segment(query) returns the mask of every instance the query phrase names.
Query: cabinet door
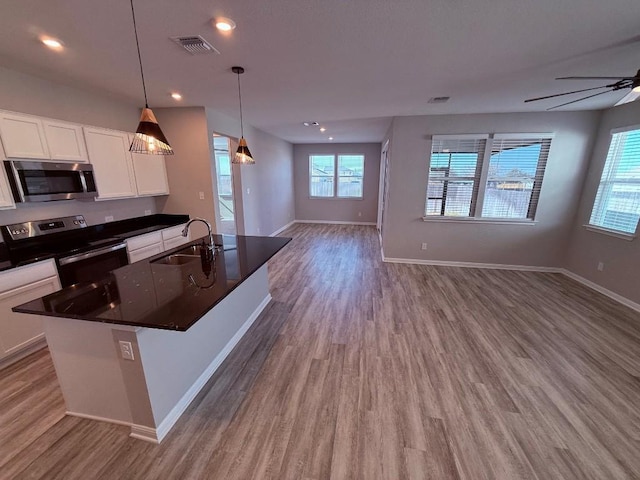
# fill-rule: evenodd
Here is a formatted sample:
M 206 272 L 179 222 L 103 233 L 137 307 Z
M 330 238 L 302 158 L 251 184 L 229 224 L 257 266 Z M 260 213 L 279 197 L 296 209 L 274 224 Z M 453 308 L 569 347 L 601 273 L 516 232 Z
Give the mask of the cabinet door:
M 10 308 L 57 291 L 60 287 L 57 277 L 51 277 L 0 294 L 0 355 L 4 357 L 14 353 L 42 339 L 44 335 L 40 316 L 12 312 Z
M 44 119 L 42 122 L 51 159 L 58 161 L 68 161 L 76 163 L 88 163 L 88 158 L 81 126 L 62 122 L 57 122 Z
M 50 159 L 43 126 L 42 122 L 39 118 L 25 115 L 19 115 L 6 112 L 0 112 L 0 135 L 4 146 L 6 157 L 11 158 L 46 159 Z
M 149 155 L 132 153 L 132 157 L 138 195 L 142 196 L 165 195 L 169 195 L 169 188 L 165 163 L 165 157 L 161 155 Z M 130 136 L 130 142 L 133 137 Z
M 98 191 L 98 199 L 104 199 L 136 197 L 135 179 L 132 164 L 127 133 L 108 130 L 84 127 L 84 131 L 90 163 L 93 165 L 95 179 Z
M 6 158 L 4 155 L 4 152 L 0 141 L 0 209 L 15 209 L 16 207 L 15 203 L 13 199 L 7 178 L 5 169 L 3 168 L 2 163 Z

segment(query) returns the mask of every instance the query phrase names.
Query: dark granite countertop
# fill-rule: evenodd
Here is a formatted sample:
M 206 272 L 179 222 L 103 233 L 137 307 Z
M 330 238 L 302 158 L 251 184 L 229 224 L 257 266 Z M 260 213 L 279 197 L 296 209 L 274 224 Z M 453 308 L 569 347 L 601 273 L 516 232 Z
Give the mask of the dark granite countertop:
M 153 257 L 114 270 L 108 277 L 98 282 L 78 284 L 13 308 L 17 312 L 98 322 L 184 331 L 190 327 L 263 265 L 289 242 L 291 238 L 214 235 L 214 242 L 218 245 L 214 259 L 210 261 L 198 246 L 205 242 L 203 238 Z
M 64 246 L 66 239 L 73 237 L 80 237 L 84 239 L 94 241 L 113 237 L 125 239 L 185 223 L 189 220 L 189 215 L 169 214 L 156 214 L 96 225 L 79 230 L 50 235 L 49 241 L 54 245 L 56 250 L 60 250 L 57 244 Z M 55 253 L 43 253 L 40 248 L 35 251 L 27 247 L 17 253 L 10 255 L 5 243 L 0 242 L 0 271 L 3 271 L 56 257 Z

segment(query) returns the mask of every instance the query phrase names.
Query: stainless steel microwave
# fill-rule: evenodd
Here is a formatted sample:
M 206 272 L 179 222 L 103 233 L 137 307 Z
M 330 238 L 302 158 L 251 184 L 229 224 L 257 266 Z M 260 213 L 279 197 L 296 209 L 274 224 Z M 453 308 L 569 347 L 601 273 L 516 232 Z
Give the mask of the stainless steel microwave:
M 97 192 L 92 164 L 77 164 L 30 161 L 5 161 L 4 164 L 15 202 L 44 202 L 48 201 L 93 198 L 97 196 Z

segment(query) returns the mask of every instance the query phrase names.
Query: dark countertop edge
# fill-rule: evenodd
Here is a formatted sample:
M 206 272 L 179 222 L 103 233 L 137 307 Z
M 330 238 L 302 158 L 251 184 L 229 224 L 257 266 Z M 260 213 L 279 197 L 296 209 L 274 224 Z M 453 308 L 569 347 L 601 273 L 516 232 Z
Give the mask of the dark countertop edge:
M 102 224 L 94 225 L 86 228 L 101 231 L 96 237 L 98 239 L 114 237 L 124 240 L 138 236 L 176 226 L 188 222 L 190 217 L 186 214 L 156 214 L 148 216 L 138 217 Z M 51 259 L 56 259 L 54 254 L 31 258 L 14 264 L 9 259 L 0 261 L 0 272 L 4 272 L 13 269 Z M 156 220 L 161 223 L 141 228 L 137 227 L 127 227 L 126 224 L 131 224 L 142 219 Z M 116 233 L 119 231 L 123 233 Z
M 210 311 L 229 295 L 240 285 L 265 265 L 283 248 L 291 242 L 292 237 L 277 237 L 288 241 L 277 251 L 271 255 L 260 265 L 250 271 L 246 278 L 236 284 L 221 297 L 201 313 L 191 322 L 183 328 L 178 328 L 174 326 L 153 324 L 140 322 L 134 323 L 117 320 L 103 319 L 95 319 L 89 320 L 80 316 L 70 315 L 63 315 L 48 311 L 46 315 L 39 311 L 17 307 L 13 307 L 12 311 L 19 313 L 35 314 L 39 316 L 45 316 L 96 323 L 144 328 L 152 328 L 172 331 L 185 332 L 206 315 Z M 178 251 L 192 245 L 198 244 L 203 240 L 208 240 L 208 236 L 203 236 L 188 243 L 149 258 L 145 260 L 150 262 L 154 260 L 171 254 L 171 252 Z

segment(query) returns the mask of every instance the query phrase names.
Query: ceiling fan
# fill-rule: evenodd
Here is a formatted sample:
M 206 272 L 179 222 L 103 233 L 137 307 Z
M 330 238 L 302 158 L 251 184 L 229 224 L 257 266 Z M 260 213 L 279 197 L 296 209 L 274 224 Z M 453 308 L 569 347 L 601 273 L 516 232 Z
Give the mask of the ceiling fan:
M 615 104 L 618 105 L 632 101 L 640 97 L 640 69 L 635 76 L 627 77 L 588 77 L 580 76 L 560 77 L 555 80 L 617 80 L 614 82 L 602 86 L 583 89 L 529 99 L 525 100 L 525 103 L 532 102 L 583 92 L 606 89 L 607 90 L 588 95 L 584 97 L 554 106 L 546 110 L 551 110 L 614 91 L 629 89 L 632 91 Z

